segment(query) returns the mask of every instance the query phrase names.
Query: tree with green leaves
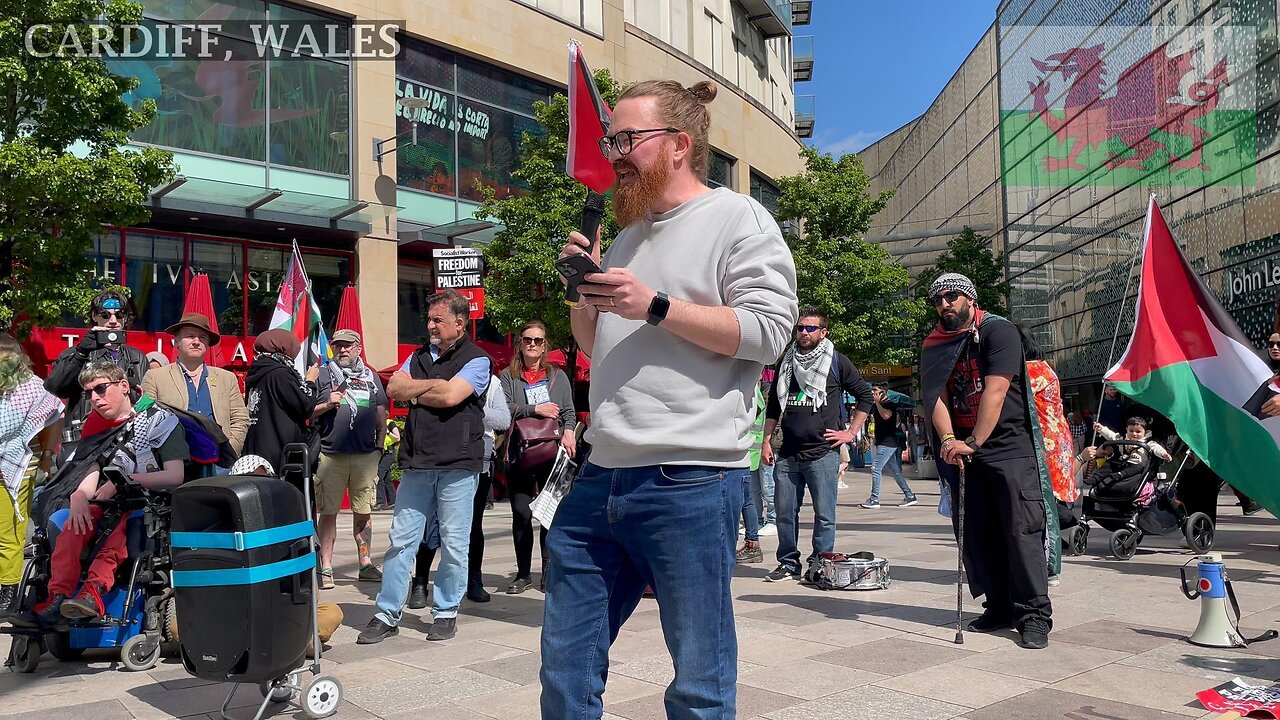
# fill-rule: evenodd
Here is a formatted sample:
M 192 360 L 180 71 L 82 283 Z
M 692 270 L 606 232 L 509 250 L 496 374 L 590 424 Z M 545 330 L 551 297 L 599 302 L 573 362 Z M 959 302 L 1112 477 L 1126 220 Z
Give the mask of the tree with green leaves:
M 831 325 L 830 340 L 856 363 L 875 362 L 896 363 L 907 362 L 914 354 L 907 345 L 923 308 L 921 301 L 908 298 L 909 274 L 883 248 L 862 238 L 875 215 L 884 208 L 893 193 L 888 189 L 873 197 L 869 192 L 869 179 L 858 156 L 849 153 L 839 158 L 805 147 L 801 152 L 806 171 L 779 180 L 780 193 L 777 216 L 788 228 L 803 228 L 803 235 L 789 229 L 783 234 L 794 256 L 798 278 L 798 293 L 801 306 L 815 306 L 827 312 Z
M 495 220 L 505 226 L 485 249 L 486 277 L 486 315 L 502 333 L 515 333 L 523 323 L 536 318 L 547 324 L 547 335 L 552 347 L 567 347 L 573 338 L 561 280 L 553 265 L 570 232 L 579 230 L 587 189 L 565 173 L 569 125 L 567 95 L 557 94 L 550 102 L 536 102 L 534 112 L 542 130 L 541 134 L 524 133 L 521 145 L 521 162 L 511 175 L 529 187 L 529 192 L 497 199 L 490 188 L 479 186 L 486 197 L 476 214 L 478 218 Z M 621 91 L 607 70 L 598 70 L 593 75 L 603 98 L 612 107 Z M 605 248 L 619 229 L 608 205 L 601 235 Z
M 965 226 L 960 234 L 950 239 L 945 250 L 939 254 L 934 264 L 923 271 L 914 284 L 917 297 L 928 300 L 928 290 L 933 281 L 942 274 L 951 272 L 963 274 L 972 280 L 978 292 L 978 304 L 982 309 L 1004 316 L 1008 315 L 1007 302 L 1011 284 L 1005 279 L 1005 254 L 994 252 L 988 240 L 977 235 L 970 226 Z M 931 314 L 926 316 L 926 324 L 931 328 L 936 320 Z
M 90 43 L 89 22 L 113 28 L 113 34 L 98 33 L 116 51 L 124 49 L 119 27 L 140 20 L 142 6 L 126 0 L 0 0 L 0 325 L 25 335 L 32 327 L 53 325 L 66 313 L 85 315 L 92 293 L 92 263 L 86 255 L 103 225 L 132 225 L 148 219 L 143 203 L 150 190 L 175 176 L 171 153 L 149 148 L 125 148 L 129 133 L 149 123 L 156 113 L 153 101 L 133 110 L 120 97 L 138 84 L 138 79 L 116 75 L 98 58 L 76 56 L 61 45 L 67 27 L 74 27 L 85 45 Z M 43 23 L 54 27 L 53 32 L 27 34 L 27 28 Z M 78 141 L 86 151 L 74 154 L 69 150 Z

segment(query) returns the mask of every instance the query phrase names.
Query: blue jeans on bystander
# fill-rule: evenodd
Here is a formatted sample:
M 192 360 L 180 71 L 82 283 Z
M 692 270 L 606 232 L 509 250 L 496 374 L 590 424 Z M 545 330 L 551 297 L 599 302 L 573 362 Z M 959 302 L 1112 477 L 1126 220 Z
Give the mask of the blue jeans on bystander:
M 839 458 L 838 453 L 834 450 L 815 460 L 803 461 L 792 458 L 776 460 L 775 467 L 778 541 L 777 558 L 779 564 L 798 574 L 802 571 L 798 546 L 799 516 L 806 488 L 810 491 L 815 515 L 811 553 L 806 560 L 806 565 L 812 565 L 820 552 L 833 551 L 836 526 L 835 519 Z

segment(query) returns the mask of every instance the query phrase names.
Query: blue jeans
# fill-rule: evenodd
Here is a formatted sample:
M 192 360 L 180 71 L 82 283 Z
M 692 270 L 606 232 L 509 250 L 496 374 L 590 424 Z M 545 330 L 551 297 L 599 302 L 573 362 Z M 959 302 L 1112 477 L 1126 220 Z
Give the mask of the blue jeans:
M 424 538 L 424 530 L 438 521 L 442 552 L 433 594 L 433 618 L 440 619 L 456 617 L 458 607 L 466 590 L 472 505 L 477 483 L 477 472 L 466 470 L 406 470 L 401 480 L 389 535 L 389 543 L 383 562 L 383 581 L 375 603 L 379 610 L 376 617 L 389 625 L 398 625 L 407 599 L 418 547 Z
M 759 540 L 759 519 L 756 507 L 756 499 L 753 491 L 751 473 L 746 473 L 743 478 L 743 501 L 741 512 L 745 539 L 754 543 Z
M 680 720 L 726 720 L 736 717 L 737 645 L 730 584 L 735 563 L 736 520 L 741 511 L 743 482 L 749 470 L 691 466 L 655 466 L 609 469 L 588 463 L 559 507 L 548 535 L 549 562 L 541 646 L 541 716 L 546 720 L 593 720 L 601 717 L 610 646 L 649 585 L 656 595 L 664 636 L 674 661 L 675 677 L 663 696 L 667 717 Z
M 819 553 L 832 551 L 834 547 L 836 523 L 835 522 L 839 459 L 838 453 L 834 450 L 813 461 L 801 461 L 791 458 L 778 460 L 775 465 L 778 541 L 777 558 L 779 565 L 797 573 L 801 572 L 798 538 L 799 515 L 806 487 L 811 494 L 815 517 L 813 533 L 812 550 L 805 563 L 811 565 L 815 562 Z
M 774 465 L 765 465 L 762 461 L 759 468 L 752 473 L 752 484 L 753 498 L 758 516 L 758 525 L 774 524 L 776 520 L 776 505 L 775 496 Z
M 872 485 L 868 503 L 873 504 L 878 503 L 879 499 L 882 475 L 883 471 L 887 468 L 894 474 L 894 478 L 904 495 L 904 501 L 910 501 L 915 499 L 915 495 L 908 485 L 902 469 L 900 449 L 892 446 L 884 446 L 876 445 L 873 458 Z

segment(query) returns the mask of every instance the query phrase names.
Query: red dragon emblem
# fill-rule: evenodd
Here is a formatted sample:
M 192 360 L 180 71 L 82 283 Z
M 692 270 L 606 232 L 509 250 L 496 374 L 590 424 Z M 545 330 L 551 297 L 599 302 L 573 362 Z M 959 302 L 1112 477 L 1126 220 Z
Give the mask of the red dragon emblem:
M 1192 63 L 1196 50 L 1170 56 L 1167 45 L 1161 45 L 1121 72 L 1115 82 L 1115 93 L 1105 96 L 1107 67 L 1102 44 L 1075 48 L 1031 62 L 1046 76 L 1027 83 L 1034 102 L 1027 121 L 1045 123 L 1063 145 L 1069 147 L 1065 158 L 1043 157 L 1040 162 L 1045 171 L 1052 173 L 1063 169 L 1088 170 L 1078 159 L 1087 148 L 1103 146 L 1116 138 L 1129 150 L 1111 151 L 1106 167 L 1148 169 L 1147 163 L 1160 151 L 1167 153 L 1174 169 L 1197 168 L 1207 170 L 1201 150 L 1211 134 L 1196 122 L 1218 108 L 1221 90 L 1227 85 L 1227 61 L 1222 59 L 1208 74 L 1191 84 L 1185 95 L 1180 89 L 1185 78 L 1196 69 Z M 1059 74 L 1068 85 L 1060 115 L 1049 108 L 1050 79 Z M 1191 138 L 1191 150 L 1180 158 L 1156 131 Z

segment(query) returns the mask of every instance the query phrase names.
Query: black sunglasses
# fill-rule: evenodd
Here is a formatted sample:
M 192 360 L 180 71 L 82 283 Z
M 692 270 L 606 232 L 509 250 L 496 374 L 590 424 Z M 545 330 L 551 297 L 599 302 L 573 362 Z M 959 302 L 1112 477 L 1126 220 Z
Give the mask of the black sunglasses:
M 670 127 L 620 131 L 616 133 L 602 137 L 599 142 L 600 149 L 604 155 L 608 156 L 611 150 L 616 150 L 618 154 L 624 156 L 630 154 L 634 148 L 635 142 L 635 137 L 639 135 L 658 132 L 667 134 L 679 132 L 678 128 Z
M 1269 348 L 1280 348 L 1280 341 L 1267 341 L 1266 345 Z
M 128 312 L 121 310 L 103 310 L 98 312 L 94 315 L 101 318 L 114 318 L 123 321 L 129 318 Z
M 817 325 L 811 325 L 799 324 L 795 326 L 795 331 L 798 332 L 802 331 L 811 334 L 816 332 L 821 329 L 825 329 L 825 326 Z
M 522 337 L 521 340 L 523 344 L 527 345 L 540 346 L 544 345 L 546 341 L 545 338 L 539 337 Z
M 93 395 L 104 397 L 110 387 L 116 384 L 115 382 L 104 382 L 91 387 L 86 390 Z
M 950 291 L 945 293 L 942 293 L 931 298 L 932 303 L 936 306 L 942 304 L 943 300 L 947 303 L 954 303 L 963 295 L 957 291 Z

